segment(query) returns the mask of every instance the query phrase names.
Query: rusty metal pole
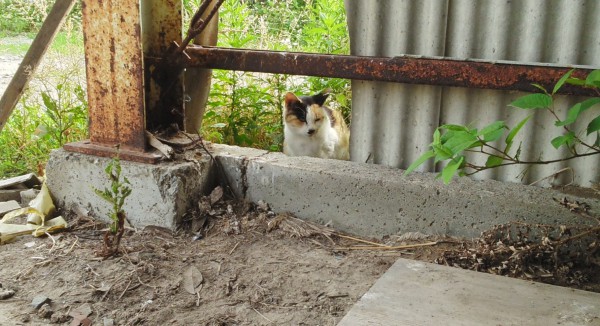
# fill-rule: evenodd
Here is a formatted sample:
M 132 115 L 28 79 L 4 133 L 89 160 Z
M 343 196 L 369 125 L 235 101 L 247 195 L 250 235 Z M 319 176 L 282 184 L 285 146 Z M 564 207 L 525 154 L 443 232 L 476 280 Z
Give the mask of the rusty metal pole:
M 146 91 L 146 118 L 147 128 L 153 130 L 164 129 L 172 125 L 177 125 L 179 129 L 184 130 L 183 81 L 183 67 L 177 67 L 177 62 L 169 62 L 170 53 L 182 42 L 183 27 L 182 16 L 182 0 L 141 0 L 142 37 L 143 51 L 145 59 L 144 67 Z M 154 62 L 152 58 L 160 58 L 160 62 Z
M 156 104 L 159 90 L 149 77 L 151 72 L 145 72 L 144 56 L 158 57 L 166 53 L 171 42 L 181 40 L 181 0 L 106 0 L 102 1 L 83 0 L 83 25 L 89 111 L 89 141 L 67 144 L 63 147 L 67 150 L 100 156 L 115 156 L 117 144 L 121 158 L 134 161 L 154 163 L 160 159 L 160 155 L 147 151 L 146 136 L 147 115 L 146 108 L 150 107 L 154 116 L 160 116 Z

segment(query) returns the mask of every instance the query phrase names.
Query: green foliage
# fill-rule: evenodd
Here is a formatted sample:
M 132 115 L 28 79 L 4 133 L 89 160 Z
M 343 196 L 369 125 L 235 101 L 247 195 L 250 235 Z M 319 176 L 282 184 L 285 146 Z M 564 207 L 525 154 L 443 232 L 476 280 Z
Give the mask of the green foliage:
M 85 91 L 77 77 L 83 73 L 78 67 L 70 67 L 64 59 L 60 58 L 62 66 L 56 67 L 51 64 L 47 67 L 43 67 L 36 75 L 23 95 L 0 134 L 0 178 L 32 172 L 41 173 L 51 150 L 60 147 L 65 143 L 77 141 L 87 138 L 87 111 L 88 105 Z M 54 58 L 51 54 L 48 59 L 53 62 Z
M 544 93 L 525 95 L 512 102 L 510 106 L 524 110 L 541 109 L 550 113 L 555 119 L 554 125 L 562 130 L 561 134 L 553 138 L 550 142 L 554 148 L 568 147 L 570 156 L 558 160 L 546 161 L 520 161 L 521 148 L 520 144 L 515 151 L 513 147 L 515 137 L 532 116 L 528 116 L 511 129 L 502 121 L 496 121 L 480 130 L 460 125 L 443 125 L 437 128 L 433 136 L 433 141 L 430 145 L 430 150 L 424 153 L 406 170 L 405 174 L 409 173 L 429 159 L 434 158 L 436 163 L 444 161 L 448 161 L 438 176 L 446 183 L 450 182 L 454 175 L 467 175 L 491 168 L 507 165 L 518 164 L 544 164 L 573 159 L 584 156 L 600 154 L 600 114 L 592 119 L 584 130 L 574 130 L 573 124 L 578 122 L 581 114 L 590 109 L 594 109 L 599 112 L 600 97 L 592 97 L 576 104 L 568 110 L 565 120 L 561 120 L 556 113 L 553 106 L 553 97 L 563 85 L 570 84 L 600 90 L 600 70 L 596 70 L 589 74 L 585 81 L 577 79 L 571 77 L 572 69 L 557 82 L 551 93 L 539 85 L 535 85 Z M 484 166 L 479 166 L 467 161 L 464 152 L 476 152 L 488 157 Z M 592 144 L 586 143 L 580 135 L 588 136 L 596 132 L 596 141 Z M 498 141 L 507 133 L 503 143 Z M 587 152 L 581 154 L 582 149 Z
M 204 118 L 202 134 L 207 140 L 235 145 L 256 147 L 273 151 L 281 151 L 283 136 L 282 120 L 283 98 L 287 90 L 300 94 L 312 94 L 328 88 L 332 90 L 332 96 L 327 105 L 340 110 L 349 121 L 351 101 L 349 80 L 339 79 L 240 72 L 214 70 L 209 103 Z M 218 45 L 226 47 L 343 54 L 349 54 L 349 42 L 343 0 L 264 0 L 262 1 L 225 1 L 219 13 L 220 20 Z M 190 0 L 183 4 L 190 12 L 198 7 L 191 5 L 197 0 Z
M 81 85 L 67 84 L 57 84 L 54 94 L 45 91 L 41 93 L 44 106 L 44 110 L 45 116 L 42 117 L 41 122 L 37 129 L 38 138 L 47 138 L 53 147 L 62 147 L 65 143 L 80 140 L 84 131 L 87 127 L 86 121 L 87 113 L 87 105 L 86 94 Z
M 110 187 L 106 187 L 102 190 L 94 188 L 95 193 L 100 197 L 108 202 L 112 205 L 112 209 L 110 217 L 113 221 L 110 229 L 113 234 L 116 234 L 119 230 L 119 216 L 124 214 L 123 206 L 127 197 L 131 194 L 132 190 L 129 186 L 131 185 L 127 177 L 121 178 L 122 169 L 118 155 L 112 159 L 105 169 L 105 172 L 110 181 Z
M 36 32 L 41 26 L 52 7 L 55 1 L 51 0 L 0 0 L 0 30 L 12 34 Z M 71 12 L 68 16 L 63 27 L 63 31 L 70 31 L 74 29 L 79 29 L 81 25 L 81 3 L 77 2 Z

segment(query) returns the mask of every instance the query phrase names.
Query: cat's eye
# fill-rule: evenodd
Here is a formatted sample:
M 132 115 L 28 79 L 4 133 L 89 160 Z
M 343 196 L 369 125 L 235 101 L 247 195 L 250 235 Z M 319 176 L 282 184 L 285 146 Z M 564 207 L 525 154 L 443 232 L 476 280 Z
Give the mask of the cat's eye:
M 319 118 L 315 119 L 315 122 L 321 121 L 322 119 L 323 118 Z

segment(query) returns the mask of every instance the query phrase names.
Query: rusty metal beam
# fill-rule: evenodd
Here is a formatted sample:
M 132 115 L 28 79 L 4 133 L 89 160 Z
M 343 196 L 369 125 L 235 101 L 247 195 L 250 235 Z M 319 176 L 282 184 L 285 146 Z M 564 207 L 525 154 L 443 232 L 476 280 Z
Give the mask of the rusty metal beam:
M 142 152 L 146 150 L 145 135 L 144 91 L 139 0 L 120 1 L 116 0 L 97 1 L 87 0 L 82 2 L 84 41 L 89 111 L 89 132 L 91 142 L 111 146 L 119 144 L 121 148 Z
M 520 64 L 512 62 L 498 62 L 405 56 L 389 58 L 385 57 L 368 57 L 254 50 L 248 50 L 213 47 L 198 47 L 190 46 L 185 51 L 190 57 L 185 64 L 189 67 L 200 67 L 204 68 L 272 73 L 341 78 L 360 80 L 378 81 L 445 86 L 533 92 L 540 92 L 531 84 L 539 84 L 551 90 L 556 82 L 572 68 L 561 66 Z M 570 95 L 599 96 L 595 91 L 567 85 L 558 93 Z M 578 68 L 573 77 L 585 78 L 592 69 Z
M 183 70 L 171 63 L 155 65 L 146 60 L 144 66 L 144 70 L 146 98 L 146 127 L 150 130 L 161 129 L 176 123 L 180 129 L 184 129 L 183 87 L 182 74 Z M 154 57 L 167 57 L 175 44 L 182 43 L 182 0 L 140 0 L 141 9 L 142 35 L 143 54 L 145 58 Z
M 147 151 L 146 132 L 147 122 L 169 125 L 172 121 L 182 125 L 183 119 L 181 114 L 170 114 L 181 108 L 183 94 L 180 80 L 176 77 L 169 81 L 169 91 L 150 78 L 151 72 L 145 73 L 143 58 L 147 56 L 165 56 L 171 41 L 181 41 L 181 0 L 84 0 L 82 4 L 83 12 L 83 26 L 89 112 L 89 128 L 90 140 L 64 145 L 65 150 L 94 155 L 112 157 L 117 153 L 114 146 L 119 145 L 121 158 L 128 160 L 149 163 L 155 163 L 160 159 L 160 155 Z M 174 104 L 164 101 L 173 99 Z M 167 91 L 171 96 L 162 96 Z M 162 103 L 167 109 L 158 106 Z M 148 107 L 149 115 L 145 114 Z

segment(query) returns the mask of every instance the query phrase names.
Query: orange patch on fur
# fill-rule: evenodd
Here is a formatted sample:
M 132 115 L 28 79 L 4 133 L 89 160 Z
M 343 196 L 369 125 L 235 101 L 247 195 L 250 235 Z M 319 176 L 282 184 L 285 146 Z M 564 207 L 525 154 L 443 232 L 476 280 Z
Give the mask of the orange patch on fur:
M 313 104 L 310 109 L 313 112 L 315 120 L 323 119 L 325 114 L 324 109 L 320 106 L 316 104 Z
M 291 114 L 286 114 L 285 119 L 286 123 L 290 125 L 291 126 L 298 127 L 302 127 L 305 123 L 299 120 L 296 115 L 289 113 Z

